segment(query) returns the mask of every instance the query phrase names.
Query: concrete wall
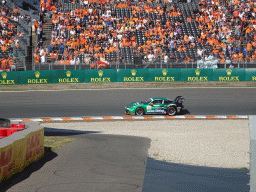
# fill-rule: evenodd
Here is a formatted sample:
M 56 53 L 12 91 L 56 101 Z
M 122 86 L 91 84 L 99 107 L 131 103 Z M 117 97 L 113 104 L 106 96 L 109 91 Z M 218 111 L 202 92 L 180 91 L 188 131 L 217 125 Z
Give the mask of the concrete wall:
M 21 124 L 25 124 L 26 129 L 18 132 L 16 132 L 11 135 L 0 140 L 0 183 L 11 177 L 14 174 L 23 170 L 28 164 L 33 162 L 41 158 L 44 154 L 44 128 L 35 122 L 21 122 Z

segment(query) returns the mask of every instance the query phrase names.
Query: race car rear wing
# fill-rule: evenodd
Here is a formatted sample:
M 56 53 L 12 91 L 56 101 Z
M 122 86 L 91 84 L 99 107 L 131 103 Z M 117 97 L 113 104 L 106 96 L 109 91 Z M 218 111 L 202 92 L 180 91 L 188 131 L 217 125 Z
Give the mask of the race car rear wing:
M 175 99 L 176 104 L 177 103 L 180 103 L 181 101 L 181 103 L 185 101 L 184 97 L 182 96 L 177 96 Z

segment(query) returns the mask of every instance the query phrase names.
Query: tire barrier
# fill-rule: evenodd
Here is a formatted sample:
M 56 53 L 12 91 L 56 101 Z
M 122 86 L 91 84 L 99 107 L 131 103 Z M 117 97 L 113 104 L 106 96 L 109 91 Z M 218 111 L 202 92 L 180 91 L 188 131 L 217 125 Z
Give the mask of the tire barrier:
M 256 69 L 108 69 L 102 70 L 63 70 L 41 71 L 24 71 L 2 72 L 0 74 L 0 85 L 30 84 L 39 84 L 62 83 L 97 83 L 120 82 L 187 82 L 196 82 L 219 81 L 256 81 Z
M 10 136 L 1 139 L 0 146 L 0 183 L 2 183 L 9 178 L 14 174 L 20 172 L 29 164 L 41 158 L 44 154 L 44 128 L 35 122 L 22 122 L 22 124 L 12 124 L 12 128 L 5 128 L 6 132 L 2 132 L 1 134 L 5 134 Z M 22 129 L 22 131 L 18 131 Z

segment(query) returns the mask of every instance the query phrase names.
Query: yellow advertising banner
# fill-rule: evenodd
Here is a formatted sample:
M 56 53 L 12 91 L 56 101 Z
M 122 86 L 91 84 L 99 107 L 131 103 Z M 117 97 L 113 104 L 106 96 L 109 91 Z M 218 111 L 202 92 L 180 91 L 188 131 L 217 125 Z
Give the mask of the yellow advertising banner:
M 0 183 L 4 180 L 8 179 L 9 178 L 14 174 L 18 172 L 21 172 L 28 164 L 33 162 L 37 160 L 43 156 L 44 154 L 44 130 L 43 128 L 39 130 L 31 133 L 30 133 L 24 138 L 15 141 L 11 144 L 5 147 L 1 148 L 0 149 Z
M 14 166 L 13 168 L 15 173 L 18 172 L 22 171 L 26 166 L 24 162 L 24 157 L 26 154 L 26 137 L 15 141 L 12 145 L 13 145 L 14 153 L 13 152 L 14 157 L 13 157 L 15 161 Z
M 27 135 L 26 140 L 26 153 L 24 157 L 26 165 L 28 163 L 29 163 L 33 162 L 37 160 L 41 157 L 44 152 L 44 134 L 43 129 L 36 131 L 31 133 Z
M 14 152 L 13 148 L 13 144 L 9 145 L 0 149 L 0 181 L 1 181 L 5 178 L 9 178 L 13 173 L 13 167 L 14 163 L 13 152 Z

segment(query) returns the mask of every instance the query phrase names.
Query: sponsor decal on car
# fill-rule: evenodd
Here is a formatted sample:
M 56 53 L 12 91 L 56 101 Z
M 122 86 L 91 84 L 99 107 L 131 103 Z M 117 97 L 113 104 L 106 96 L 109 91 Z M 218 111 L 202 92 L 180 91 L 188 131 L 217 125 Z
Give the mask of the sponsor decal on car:
M 155 112 L 160 113 L 164 113 L 166 111 L 164 110 L 155 110 Z

